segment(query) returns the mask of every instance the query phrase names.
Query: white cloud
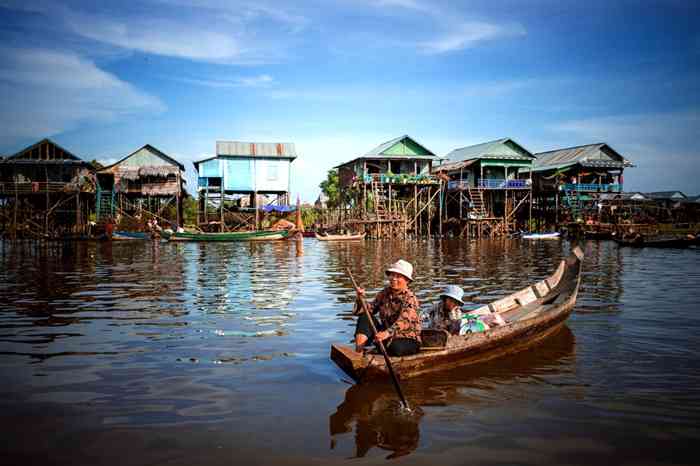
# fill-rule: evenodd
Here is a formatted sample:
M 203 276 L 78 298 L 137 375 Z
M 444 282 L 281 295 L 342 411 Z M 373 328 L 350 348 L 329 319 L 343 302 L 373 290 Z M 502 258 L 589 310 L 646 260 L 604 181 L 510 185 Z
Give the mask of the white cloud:
M 185 78 L 173 78 L 178 81 L 202 86 L 222 89 L 231 88 L 240 88 L 244 87 L 251 88 L 267 88 L 272 86 L 275 84 L 275 80 L 269 75 L 265 74 L 261 74 L 256 76 L 242 77 L 238 77 L 227 79 L 207 79 Z
M 53 135 L 74 128 L 83 122 L 109 121 L 121 116 L 139 113 L 157 113 L 165 110 L 165 105 L 157 98 L 141 91 L 111 74 L 100 69 L 92 62 L 72 53 L 40 49 L 16 49 L 0 48 L 0 55 L 4 65 L 0 73 L 0 94 L 3 104 L 0 108 L 0 134 L 5 141 Z
M 700 152 L 696 149 L 695 140 L 700 129 L 700 109 L 691 109 L 681 111 L 651 114 L 624 115 L 572 120 L 549 126 L 549 130 L 559 134 L 571 136 L 571 145 L 605 142 L 609 144 L 632 162 L 636 166 L 625 172 L 625 190 L 650 191 L 668 189 L 678 189 L 692 193 L 700 192 Z
M 465 97 L 476 97 L 480 98 L 489 97 L 497 97 L 510 94 L 528 87 L 534 86 L 538 84 L 538 82 L 534 80 L 510 80 L 506 81 L 480 82 L 467 84 L 462 89 L 462 95 Z
M 440 37 L 429 41 L 422 42 L 418 44 L 419 49 L 429 54 L 441 54 L 461 50 L 472 47 L 481 42 L 505 38 L 525 35 L 525 30 L 520 24 L 502 25 L 493 23 L 474 21 L 461 24 Z
M 238 39 L 229 34 L 178 21 L 146 17 L 117 18 L 69 11 L 64 18 L 69 28 L 75 33 L 91 39 L 127 49 L 153 54 L 204 61 L 218 62 L 242 58 L 242 47 Z

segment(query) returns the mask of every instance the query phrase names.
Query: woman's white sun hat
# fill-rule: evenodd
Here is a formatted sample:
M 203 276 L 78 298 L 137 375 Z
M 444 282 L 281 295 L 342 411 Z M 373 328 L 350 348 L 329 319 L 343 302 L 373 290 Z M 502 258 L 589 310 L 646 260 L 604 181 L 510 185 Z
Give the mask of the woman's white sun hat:
M 413 266 L 408 262 L 401 259 L 396 262 L 389 265 L 385 272 L 387 274 L 393 272 L 400 274 L 406 277 L 409 281 L 413 281 L 412 275 L 413 273 Z
M 464 304 L 463 300 L 462 300 L 464 293 L 463 289 L 455 285 L 448 285 L 440 296 L 441 297 L 448 297 L 453 299 L 459 303 Z

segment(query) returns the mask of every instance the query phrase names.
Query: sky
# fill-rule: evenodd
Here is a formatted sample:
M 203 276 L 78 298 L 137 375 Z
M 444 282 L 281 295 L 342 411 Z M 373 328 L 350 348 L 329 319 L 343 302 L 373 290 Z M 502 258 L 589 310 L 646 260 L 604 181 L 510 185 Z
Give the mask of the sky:
M 414 0 L 144 0 L 137 2 L 0 0 L 0 154 L 8 156 L 46 137 L 85 159 L 112 163 L 148 143 L 185 164 L 189 187 L 196 186 L 196 173 L 191 161 L 214 155 L 216 140 L 295 143 L 298 158 L 292 164 L 291 197 L 313 202 L 320 192 L 318 186 L 330 168 L 363 154 L 383 142 L 406 133 L 439 156 L 464 146 L 509 136 L 533 153 L 604 141 L 636 165 L 625 171 L 625 191 L 681 190 L 689 195 L 700 194 L 700 27 L 700 3 L 693 1 L 502 0 L 442 1 Z

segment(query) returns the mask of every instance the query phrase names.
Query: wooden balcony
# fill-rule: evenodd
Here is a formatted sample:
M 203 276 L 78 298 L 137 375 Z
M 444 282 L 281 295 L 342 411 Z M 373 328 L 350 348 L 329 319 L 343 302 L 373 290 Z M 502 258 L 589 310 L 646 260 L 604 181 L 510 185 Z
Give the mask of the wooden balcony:
M 622 184 L 593 184 L 571 183 L 559 185 L 559 190 L 562 191 L 591 192 L 622 192 Z

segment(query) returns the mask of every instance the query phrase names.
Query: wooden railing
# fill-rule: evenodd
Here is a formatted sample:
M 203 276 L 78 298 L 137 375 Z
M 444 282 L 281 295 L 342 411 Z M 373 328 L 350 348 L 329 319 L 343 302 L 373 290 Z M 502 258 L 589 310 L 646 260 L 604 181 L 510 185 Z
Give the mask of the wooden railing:
M 43 193 L 50 192 L 76 192 L 80 191 L 80 187 L 76 184 L 71 183 L 57 182 L 0 182 L 0 193 L 7 195 L 18 193 L 19 194 Z
M 589 192 L 622 192 L 622 184 L 594 184 L 572 183 L 560 185 L 560 190 L 568 191 Z
M 368 184 L 372 182 L 398 184 L 438 184 L 439 180 L 436 176 L 428 174 L 420 174 L 416 175 L 404 174 L 378 174 L 369 174 L 365 175 L 363 181 Z
M 479 179 L 477 185 L 480 189 L 530 189 L 531 185 L 528 180 L 522 179 Z

